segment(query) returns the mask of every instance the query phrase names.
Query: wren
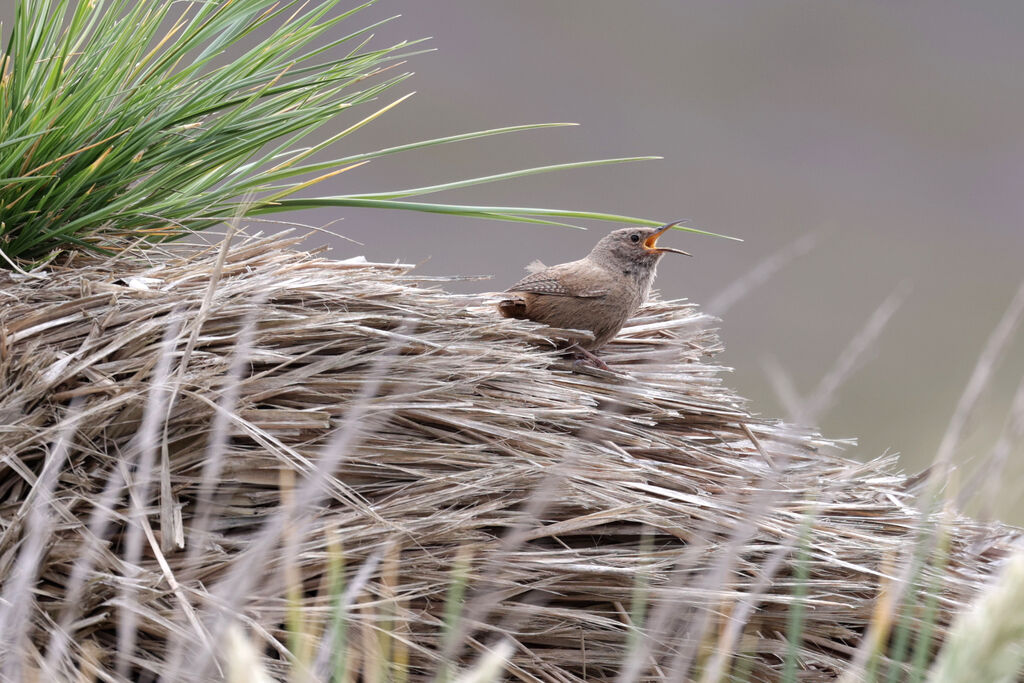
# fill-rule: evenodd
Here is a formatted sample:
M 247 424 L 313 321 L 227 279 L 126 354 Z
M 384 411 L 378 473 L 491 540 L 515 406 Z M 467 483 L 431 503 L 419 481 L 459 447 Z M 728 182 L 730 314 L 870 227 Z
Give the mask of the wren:
M 603 368 L 608 368 L 592 354 L 609 342 L 647 299 L 655 277 L 657 264 L 664 253 L 690 254 L 681 250 L 657 246 L 658 238 L 681 221 L 656 228 L 633 227 L 615 230 L 601 239 L 585 258 L 544 268 L 530 274 L 505 291 L 508 297 L 498 303 L 501 316 L 532 320 L 552 327 L 590 331 L 594 339 L 573 344 L 583 355 Z

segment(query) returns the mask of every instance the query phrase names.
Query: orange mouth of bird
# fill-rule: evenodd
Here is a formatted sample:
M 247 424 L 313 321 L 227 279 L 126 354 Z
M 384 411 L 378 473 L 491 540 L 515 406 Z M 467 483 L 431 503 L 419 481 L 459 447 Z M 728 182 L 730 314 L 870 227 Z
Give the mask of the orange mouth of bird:
M 678 221 L 667 224 L 651 235 L 644 241 L 643 246 L 649 251 L 657 253 L 667 253 L 665 252 L 676 253 L 691 256 L 688 252 L 666 247 L 657 247 L 657 241 L 662 235 L 675 226 L 683 221 Z
M 671 226 L 666 226 L 657 231 L 647 238 L 644 242 L 644 246 L 649 250 L 656 250 L 656 245 L 658 238 L 668 230 Z

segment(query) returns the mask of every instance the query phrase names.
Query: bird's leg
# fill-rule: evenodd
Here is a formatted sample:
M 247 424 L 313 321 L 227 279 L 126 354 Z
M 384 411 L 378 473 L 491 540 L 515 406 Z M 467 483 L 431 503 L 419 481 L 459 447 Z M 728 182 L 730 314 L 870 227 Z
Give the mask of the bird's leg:
M 574 351 L 578 358 L 577 362 L 589 361 L 593 365 L 603 370 L 611 371 L 611 368 L 602 360 L 596 355 L 579 345 L 577 342 L 567 348 Z

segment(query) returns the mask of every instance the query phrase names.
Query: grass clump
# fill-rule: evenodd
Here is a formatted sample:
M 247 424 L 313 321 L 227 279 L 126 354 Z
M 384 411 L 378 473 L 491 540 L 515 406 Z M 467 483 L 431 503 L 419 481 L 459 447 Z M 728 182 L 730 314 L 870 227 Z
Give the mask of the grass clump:
M 274 680 L 456 680 L 478 669 L 527 680 L 604 681 L 833 680 L 847 672 L 865 644 L 864 672 L 927 671 L 956 614 L 986 586 L 1019 539 L 1018 531 L 952 516 L 936 549 L 905 578 L 899 564 L 941 513 L 923 514 L 891 458 L 864 464 L 840 457 L 821 436 L 750 415 L 710 358 L 722 348 L 704 316 L 689 302 L 652 301 L 606 350 L 616 376 L 572 372 L 571 363 L 543 350 L 545 331 L 530 322 L 498 319 L 490 308 L 421 284 L 404 266 L 329 261 L 291 250 L 286 241 L 242 239 L 224 250 L 166 253 L 164 247 L 114 262 L 83 255 L 50 264 L 46 280 L 0 273 L 3 292 L 0 393 L 0 452 L 18 454 L 0 461 L 0 557 L 18 566 L 0 600 L 0 637 L 11 644 L 0 664 L 9 680 L 34 670 L 47 680 L 65 680 L 92 666 L 106 680 L 216 680 L 219 668 L 252 662 Z M 868 636 L 885 598 L 910 620 L 908 627 L 929 638 L 900 645 Z M 254 649 L 230 665 L 223 648 L 238 627 Z M 157 422 L 148 417 L 147 396 L 164 396 Z M 716 642 L 736 650 L 718 659 Z
M 343 139 L 404 100 L 364 108 L 410 75 L 396 70 L 416 44 L 405 42 L 382 48 L 369 47 L 372 25 L 348 28 L 351 18 L 372 2 L 339 12 L 339 0 L 296 1 L 244 0 L 201 2 L 137 2 L 133 0 L 35 0 L 18 2 L 14 24 L 0 60 L 0 248 L 6 265 L 43 258 L 55 250 L 75 246 L 97 249 L 117 238 L 164 240 L 215 225 L 236 214 L 259 215 L 326 205 L 404 209 L 517 221 L 556 223 L 558 218 L 590 218 L 652 224 L 657 222 L 591 212 L 451 205 L 410 201 L 409 197 L 528 174 L 640 159 L 611 159 L 547 166 L 411 189 L 355 195 L 308 197 L 302 191 L 382 156 L 423 147 L 562 124 L 526 125 L 467 133 L 323 159 Z M 340 116 L 350 121 L 339 133 L 316 137 L 317 131 Z

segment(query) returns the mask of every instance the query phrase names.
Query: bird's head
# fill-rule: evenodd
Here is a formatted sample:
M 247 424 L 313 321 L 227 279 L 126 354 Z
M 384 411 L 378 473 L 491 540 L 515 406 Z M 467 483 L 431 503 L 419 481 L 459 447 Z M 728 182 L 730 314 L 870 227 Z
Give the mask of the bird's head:
M 612 259 L 617 262 L 634 263 L 646 266 L 654 266 L 664 253 L 675 253 L 690 256 L 687 252 L 673 248 L 657 246 L 657 241 L 663 234 L 683 221 L 677 221 L 657 228 L 639 227 L 624 228 L 613 231 L 599 241 L 591 253 L 591 258 Z

